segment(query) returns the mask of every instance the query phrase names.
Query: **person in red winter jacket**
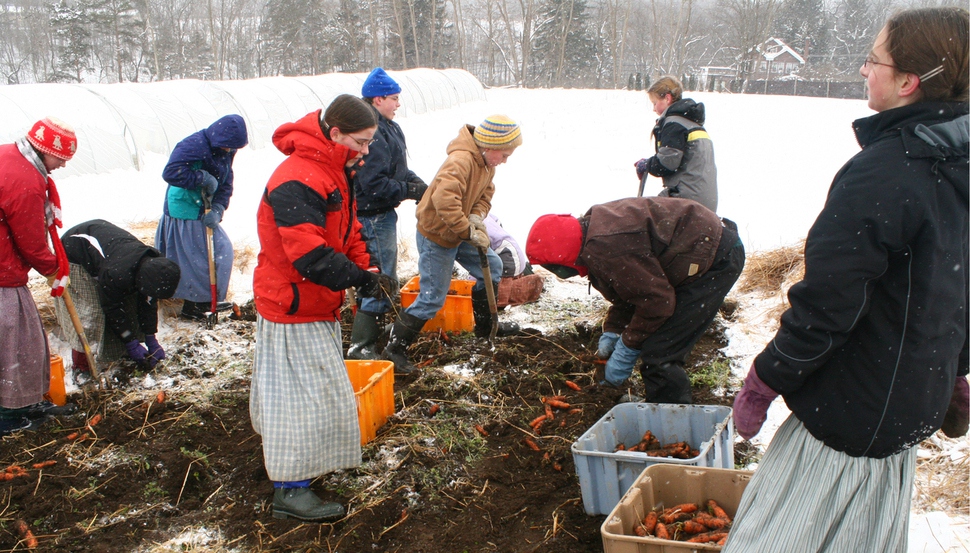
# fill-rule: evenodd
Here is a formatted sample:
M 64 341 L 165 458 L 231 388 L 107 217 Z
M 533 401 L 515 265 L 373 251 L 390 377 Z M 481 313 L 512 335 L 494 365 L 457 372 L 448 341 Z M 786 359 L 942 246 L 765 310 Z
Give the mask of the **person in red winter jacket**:
M 359 98 L 341 94 L 325 111 L 312 112 L 295 122 L 283 124 L 273 134 L 273 142 L 286 157 L 269 179 L 257 212 L 260 248 L 253 286 L 257 317 L 256 345 L 249 410 L 254 429 L 262 438 L 266 472 L 274 484 L 273 517 L 312 521 L 339 518 L 345 514 L 342 504 L 323 501 L 309 489 L 310 480 L 335 470 L 358 466 L 361 460 L 360 437 L 354 391 L 344 364 L 339 314 L 347 289 L 355 286 L 359 297 L 380 297 L 383 293 L 396 291 L 397 282 L 372 270 L 355 212 L 355 196 L 346 171 L 365 154 L 378 126 L 372 109 Z
M 58 194 L 50 173 L 66 164 L 76 152 L 77 140 L 73 129 L 62 121 L 49 117 L 35 123 L 27 134 L 13 143 L 0 146 L 0 435 L 31 425 L 31 419 L 41 420 L 58 408 L 42 398 L 49 388 L 50 372 L 50 358 L 46 334 L 27 284 L 31 268 L 48 277 L 54 287 L 66 286 L 68 270 L 67 255 L 56 255 L 48 246 L 49 233 L 56 250 L 62 251 L 54 227 L 60 225 L 60 208 Z

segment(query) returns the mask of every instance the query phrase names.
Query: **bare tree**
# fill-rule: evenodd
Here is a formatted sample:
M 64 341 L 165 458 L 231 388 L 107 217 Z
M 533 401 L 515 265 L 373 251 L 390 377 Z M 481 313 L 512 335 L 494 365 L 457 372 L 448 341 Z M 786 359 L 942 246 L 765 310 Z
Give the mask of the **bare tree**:
M 754 70 L 758 55 L 757 47 L 770 37 L 768 35 L 779 0 L 719 0 L 718 4 L 727 33 L 726 42 L 735 50 L 738 63 L 737 79 L 745 83 Z

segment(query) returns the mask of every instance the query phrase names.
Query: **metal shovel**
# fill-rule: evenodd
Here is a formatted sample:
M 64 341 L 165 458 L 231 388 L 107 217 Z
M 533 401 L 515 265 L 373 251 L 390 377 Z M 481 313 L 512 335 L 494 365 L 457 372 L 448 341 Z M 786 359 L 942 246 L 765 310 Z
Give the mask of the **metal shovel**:
M 497 303 L 491 275 L 490 267 L 487 256 L 487 249 L 483 248 L 478 248 L 482 270 L 484 274 L 483 279 L 485 282 L 485 286 L 491 317 L 491 328 L 488 339 L 491 342 L 496 336 L 498 328 Z

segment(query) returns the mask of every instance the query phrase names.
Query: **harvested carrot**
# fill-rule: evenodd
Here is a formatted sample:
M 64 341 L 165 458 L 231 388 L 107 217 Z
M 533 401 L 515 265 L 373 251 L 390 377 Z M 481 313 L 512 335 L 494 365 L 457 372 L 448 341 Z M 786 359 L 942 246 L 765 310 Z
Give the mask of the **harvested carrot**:
M 22 473 L 9 473 L 5 472 L 0 474 L 0 481 L 9 481 L 21 476 L 26 476 Z
M 626 449 L 625 445 L 622 443 L 618 443 L 615 448 L 614 451 L 625 451 Z
M 535 441 L 528 437 L 524 438 L 524 442 L 527 446 L 535 451 L 539 451 L 541 450 L 537 443 Z
M 688 520 L 689 520 L 693 517 L 688 513 L 676 512 L 672 512 L 663 514 L 659 516 L 659 521 L 664 524 L 670 525 Z
M 539 421 L 536 425 L 532 427 L 534 433 L 537 435 L 541 434 L 541 429 L 542 427 L 548 419 L 544 418 L 543 419 Z
M 428 413 L 431 417 L 435 416 L 440 410 L 440 406 L 438 404 L 434 403 L 430 406 Z
M 38 546 L 38 541 L 25 521 L 19 519 L 14 522 L 14 527 L 18 534 L 21 541 L 25 543 L 28 548 L 33 549 Z
M 725 527 L 729 523 L 726 519 L 714 517 L 708 513 L 702 511 L 696 515 L 694 520 L 704 525 L 711 530 L 717 530 Z
M 691 503 L 686 503 L 684 504 L 676 505 L 673 509 L 674 511 L 686 513 L 692 513 L 698 510 L 698 505 Z
M 543 402 L 552 408 L 565 409 L 570 409 L 571 405 L 568 403 L 560 400 L 552 399 L 547 399 Z
M 729 522 L 731 521 L 731 519 L 724 509 L 719 506 L 715 500 L 711 499 L 712 500 L 708 500 L 707 505 L 709 511 L 714 517 L 723 519 Z
M 564 418 L 560 423 L 560 427 L 563 428 L 566 426 L 566 421 Z
M 646 515 L 644 519 L 643 524 L 648 534 L 653 534 L 658 521 L 658 512 L 652 511 Z
M 554 396 L 550 396 L 546 398 L 542 398 L 542 401 L 545 402 L 548 400 L 557 401 L 565 401 L 566 397 L 563 395 L 556 395 Z
M 692 520 L 688 520 L 683 522 L 681 528 L 685 533 L 692 534 L 698 534 L 703 533 L 708 531 L 708 527 L 698 522 Z
M 565 384 L 566 386 L 575 391 L 581 391 L 582 388 L 577 383 L 567 380 L 566 379 Z
M 69 434 L 66 437 L 67 440 L 72 441 L 79 437 L 79 433 L 77 432 L 73 432 Z
M 552 420 L 555 418 L 555 414 L 552 407 L 548 404 L 545 404 L 544 406 L 546 418 Z
M 645 528 L 642 523 L 638 524 L 634 527 L 634 533 L 638 536 L 642 537 L 646 537 L 648 534 Z
M 477 432 L 482 436 L 484 437 L 488 437 L 489 433 L 480 425 L 475 425 L 474 427 Z
M 722 546 L 726 544 L 727 538 L 728 537 L 726 534 L 725 536 L 716 542 L 716 545 Z
M 161 404 L 165 402 L 166 398 L 166 392 L 163 390 L 158 392 L 156 396 L 156 403 Z
M 15 474 L 20 473 L 25 473 L 26 471 L 21 466 L 17 465 L 9 465 L 5 470 L 6 473 L 11 473 Z
M 547 419 L 547 415 L 540 415 L 531 421 L 529 424 L 530 427 L 534 428 L 542 423 Z
M 32 467 L 34 469 L 41 469 L 56 465 L 57 461 L 55 460 L 49 460 L 33 464 Z
M 709 532 L 711 533 L 699 534 L 685 541 L 691 543 L 705 543 L 716 542 L 727 536 L 727 533 L 721 532 Z
M 580 408 L 573 408 L 568 411 L 568 414 L 577 414 L 582 413 L 582 409 Z
M 554 470 L 562 472 L 562 467 L 558 462 L 554 461 L 553 462 L 552 466 Z
M 93 416 L 88 422 L 88 426 L 92 427 L 96 425 L 101 421 L 103 417 L 100 413 L 98 413 Z
M 655 527 L 655 531 L 654 535 L 659 539 L 664 539 L 668 540 L 672 538 L 665 524 L 661 522 L 658 522 Z

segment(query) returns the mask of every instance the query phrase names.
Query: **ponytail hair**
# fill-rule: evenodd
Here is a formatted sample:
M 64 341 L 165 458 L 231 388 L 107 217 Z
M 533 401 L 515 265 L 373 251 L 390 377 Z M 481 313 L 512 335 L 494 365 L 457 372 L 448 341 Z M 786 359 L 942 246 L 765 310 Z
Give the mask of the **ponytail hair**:
M 896 71 L 918 75 L 922 94 L 921 101 L 947 101 L 968 102 L 968 80 L 970 76 L 968 69 L 970 20 L 967 9 L 956 7 L 944 7 L 907 10 L 895 14 L 886 22 L 887 40 L 887 50 L 895 65 Z
M 674 102 L 682 100 L 683 86 L 679 80 L 671 76 L 663 76 L 651 85 L 647 90 L 648 94 L 661 98 L 669 94 Z

